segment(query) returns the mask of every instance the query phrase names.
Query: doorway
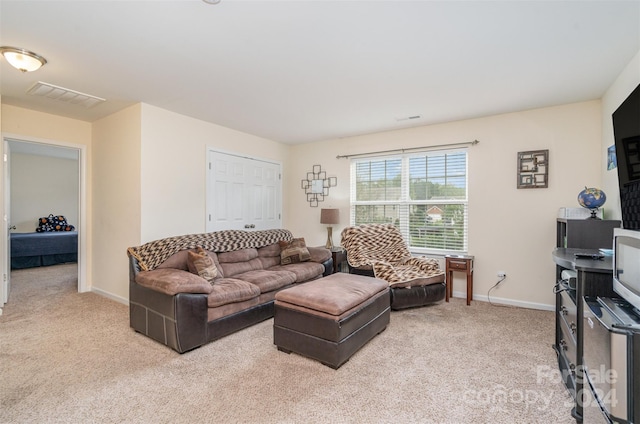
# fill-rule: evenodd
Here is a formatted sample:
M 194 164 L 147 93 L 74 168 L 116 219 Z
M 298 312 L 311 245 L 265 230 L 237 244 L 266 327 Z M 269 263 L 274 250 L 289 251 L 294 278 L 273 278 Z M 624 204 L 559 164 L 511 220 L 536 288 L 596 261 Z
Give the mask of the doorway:
M 5 224 L 3 231 L 3 241 L 6 253 L 3 263 L 3 283 L 0 289 L 0 307 L 9 300 L 11 268 L 9 238 L 9 227 L 13 228 L 11 193 L 13 184 L 9 173 L 12 166 L 11 159 L 14 152 L 19 155 L 22 162 L 29 155 L 44 157 L 72 158 L 75 162 L 75 190 L 77 191 L 76 204 L 72 205 L 73 211 L 69 213 L 77 222 L 73 224 L 76 228 L 78 238 L 77 259 L 77 268 L 78 292 L 88 291 L 86 263 L 87 234 L 86 215 L 86 146 L 49 140 L 36 139 L 19 136 L 3 135 L 4 163 L 3 175 L 5 176 L 3 183 L 3 205 Z M 22 225 L 21 231 L 35 231 L 35 221 L 32 228 L 18 221 L 15 226 Z M 55 182 L 50 179 L 41 182 L 50 186 L 55 191 Z M 50 213 L 60 213 L 52 211 Z

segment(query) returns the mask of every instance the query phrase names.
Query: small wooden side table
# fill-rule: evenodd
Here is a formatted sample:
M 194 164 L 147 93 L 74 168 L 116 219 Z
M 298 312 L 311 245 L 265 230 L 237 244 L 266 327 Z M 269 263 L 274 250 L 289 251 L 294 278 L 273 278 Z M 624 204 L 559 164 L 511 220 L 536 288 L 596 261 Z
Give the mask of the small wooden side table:
M 452 296 L 453 290 L 453 272 L 455 271 L 466 272 L 467 292 L 467 305 L 470 305 L 473 295 L 473 264 L 474 256 L 460 255 L 445 255 L 446 267 L 446 285 L 445 290 L 446 292 L 445 299 L 447 303 Z
M 341 272 L 343 263 L 346 261 L 346 250 L 341 247 L 332 247 L 331 250 L 333 262 L 333 273 Z

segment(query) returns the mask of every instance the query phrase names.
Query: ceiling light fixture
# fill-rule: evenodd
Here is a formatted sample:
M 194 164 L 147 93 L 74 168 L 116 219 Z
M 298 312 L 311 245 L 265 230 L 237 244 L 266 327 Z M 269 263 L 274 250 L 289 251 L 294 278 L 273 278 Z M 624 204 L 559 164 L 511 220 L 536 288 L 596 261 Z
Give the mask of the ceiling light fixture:
M 11 65 L 22 72 L 31 72 L 36 70 L 48 62 L 40 55 L 21 48 L 2 46 L 4 47 L 0 47 L 0 52 Z
M 208 4 L 217 4 L 221 2 L 221 0 L 204 0 L 202 1 Z

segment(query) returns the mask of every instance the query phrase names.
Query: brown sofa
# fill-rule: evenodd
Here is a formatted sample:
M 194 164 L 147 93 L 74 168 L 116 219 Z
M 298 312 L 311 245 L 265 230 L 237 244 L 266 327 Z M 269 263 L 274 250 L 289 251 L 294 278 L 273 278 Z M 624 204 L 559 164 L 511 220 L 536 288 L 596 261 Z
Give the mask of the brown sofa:
M 182 353 L 272 317 L 274 313 L 275 294 L 283 289 L 330 274 L 333 266 L 330 250 L 307 246 L 310 258 L 301 262 L 286 263 L 289 259 L 282 256 L 281 244 L 294 239 L 288 230 L 271 230 L 250 232 L 230 230 L 211 233 L 180 236 L 159 240 L 128 249 L 130 268 L 130 326 L 137 331 Z M 198 247 L 202 247 L 213 261 L 218 274 L 210 281 L 189 270 L 189 251 L 194 251 Z

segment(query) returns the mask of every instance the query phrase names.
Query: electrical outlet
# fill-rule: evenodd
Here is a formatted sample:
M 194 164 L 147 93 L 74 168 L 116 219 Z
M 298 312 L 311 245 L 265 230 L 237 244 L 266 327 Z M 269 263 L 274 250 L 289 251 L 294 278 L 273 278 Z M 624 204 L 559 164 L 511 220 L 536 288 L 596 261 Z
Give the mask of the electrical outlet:
M 505 278 L 506 276 L 506 272 L 502 271 L 498 271 L 497 273 L 497 277 L 500 278 Z

